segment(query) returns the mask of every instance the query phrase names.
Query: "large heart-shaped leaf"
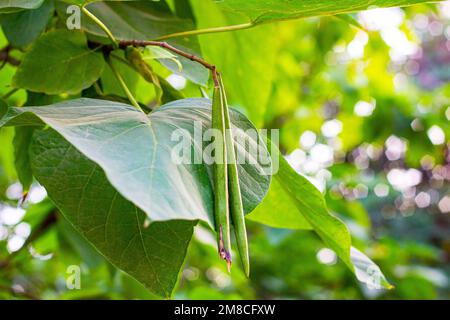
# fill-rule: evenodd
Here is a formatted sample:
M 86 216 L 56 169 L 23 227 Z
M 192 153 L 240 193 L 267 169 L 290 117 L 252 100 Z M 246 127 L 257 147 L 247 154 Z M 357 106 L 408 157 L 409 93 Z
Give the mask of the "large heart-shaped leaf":
M 358 250 L 351 246 L 351 236 L 345 224 L 329 212 L 322 194 L 304 177 L 296 173 L 284 158 L 280 155 L 278 173 L 274 175 L 274 183 L 270 186 L 269 194 L 257 209 L 248 216 L 249 219 L 263 223 L 273 227 L 295 229 L 313 229 L 322 239 L 326 245 L 333 249 L 336 253 L 355 274 L 358 280 L 374 287 L 392 288 L 376 264 Z
M 254 0 L 224 0 L 217 2 L 223 9 L 248 16 L 255 24 L 272 21 L 309 17 L 315 16 L 332 15 L 363 10 L 370 8 L 380 7 L 406 6 L 420 3 L 429 2 L 425 0 L 332 0 L 270 0 L 266 1 Z
M 100 76 L 104 66 L 104 61 L 101 53 L 97 52 L 88 48 L 85 36 L 82 32 L 59 29 L 47 33 L 40 37 L 26 54 L 13 79 L 13 85 L 17 87 L 24 88 L 36 92 L 42 92 L 48 94 L 57 94 L 64 93 L 75 94 L 88 87 L 97 80 Z
M 88 240 L 112 263 L 141 282 L 151 291 L 160 296 L 169 298 L 176 283 L 179 271 L 183 263 L 187 248 L 192 235 L 194 222 L 186 221 L 155 222 L 145 227 L 146 214 L 122 197 L 110 184 L 101 168 L 84 156 L 53 130 L 49 129 L 44 131 L 40 130 L 35 131 L 33 142 L 30 148 L 30 153 L 33 171 L 36 177 L 46 188 L 51 198 L 64 215 L 81 234 Z
M 45 123 L 58 132 L 77 149 L 100 166 L 115 189 L 123 196 L 145 212 L 152 221 L 181 220 L 205 220 L 210 226 L 214 226 L 213 211 L 212 168 L 203 162 L 203 150 L 211 142 L 202 140 L 202 133 L 211 127 L 211 102 L 206 99 L 186 99 L 167 104 L 148 116 L 128 105 L 102 100 L 80 99 L 42 107 L 12 108 L 0 122 L 0 126 L 5 124 L 14 125 L 33 125 Z M 256 159 L 248 151 L 258 148 L 261 153 L 254 164 L 248 161 L 238 166 L 243 201 L 245 212 L 250 212 L 261 202 L 267 191 L 270 183 L 270 176 L 264 174 L 270 171 L 270 158 L 264 144 L 256 133 L 256 130 L 246 117 L 235 111 L 231 111 L 231 119 L 236 136 L 237 152 L 238 159 Z M 200 159 L 198 163 L 177 163 L 174 159 L 174 153 L 181 145 L 183 134 L 188 140 L 193 159 Z

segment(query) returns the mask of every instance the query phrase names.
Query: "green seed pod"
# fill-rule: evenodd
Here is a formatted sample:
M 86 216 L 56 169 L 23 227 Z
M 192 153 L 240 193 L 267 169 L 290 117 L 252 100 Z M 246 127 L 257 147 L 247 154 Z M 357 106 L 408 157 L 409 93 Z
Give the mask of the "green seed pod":
M 224 110 L 224 114 L 226 138 L 226 147 L 228 160 L 227 164 L 228 172 L 228 183 L 230 207 L 231 219 L 234 226 L 234 232 L 239 252 L 245 273 L 248 278 L 250 270 L 248 243 L 243 206 L 239 181 L 238 169 L 236 161 L 236 153 L 231 129 L 231 125 L 227 101 L 222 80 L 220 78 L 221 84 L 222 95 Z
M 232 257 L 231 256 L 231 246 L 230 225 L 229 210 L 228 187 L 228 178 L 226 161 L 227 157 L 225 134 L 224 111 L 222 92 L 221 87 L 217 86 L 214 89 L 212 105 L 212 128 L 220 132 L 220 138 L 216 137 L 215 142 L 215 153 L 214 176 L 214 200 L 215 226 L 218 239 L 218 249 L 220 257 L 226 261 L 228 269 L 230 271 Z

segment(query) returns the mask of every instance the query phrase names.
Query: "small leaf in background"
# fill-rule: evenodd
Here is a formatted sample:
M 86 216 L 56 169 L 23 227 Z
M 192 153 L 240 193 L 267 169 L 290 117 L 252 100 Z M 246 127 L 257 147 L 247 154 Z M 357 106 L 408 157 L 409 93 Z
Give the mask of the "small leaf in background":
M 155 73 L 152 67 L 145 61 L 143 56 L 138 48 L 128 46 L 125 51 L 125 57 L 128 61 L 135 72 L 135 75 L 139 74 L 145 81 L 152 85 L 155 92 L 155 104 L 159 105 L 167 99 L 167 93 L 162 88 L 160 80 L 161 77 Z
M 40 37 L 25 55 L 13 79 L 13 86 L 27 89 L 31 91 L 49 94 L 59 94 L 64 93 L 75 94 L 92 85 L 101 75 L 104 65 L 104 61 L 101 53 L 88 48 L 85 35 L 79 31 L 70 31 L 61 29 L 48 32 Z
M 245 275 L 249 278 L 250 272 L 250 267 L 248 243 L 247 231 L 245 221 L 245 217 L 243 207 L 243 202 L 239 182 L 239 177 L 236 154 L 235 150 L 236 146 L 234 141 L 233 136 L 227 99 L 224 85 L 222 80 L 220 77 L 220 89 L 222 93 L 223 114 L 225 126 L 225 135 L 226 157 L 226 165 L 228 173 L 228 186 L 230 218 L 234 231 L 236 242 L 241 260 Z
M 18 12 L 0 16 L 0 23 L 2 26 L 3 31 L 12 46 L 21 47 L 25 46 L 33 42 L 44 30 L 53 13 L 54 9 L 53 0 L 46 0 L 39 8 L 31 10 L 23 10 Z

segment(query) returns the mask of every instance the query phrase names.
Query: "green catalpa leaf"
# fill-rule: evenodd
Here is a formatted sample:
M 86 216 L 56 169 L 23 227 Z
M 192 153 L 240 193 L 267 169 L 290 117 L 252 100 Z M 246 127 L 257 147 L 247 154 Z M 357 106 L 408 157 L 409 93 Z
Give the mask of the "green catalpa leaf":
M 0 0 L 0 13 L 5 13 L 19 11 L 23 9 L 35 9 L 42 5 L 43 1 L 45 0 Z
M 182 220 L 202 220 L 214 227 L 213 212 L 212 167 L 204 163 L 202 155 L 204 149 L 211 144 L 209 140 L 200 145 L 201 137 L 195 136 L 211 128 L 211 102 L 206 99 L 186 99 L 173 102 L 159 108 L 148 116 L 128 105 L 103 100 L 79 99 L 42 107 L 11 108 L 6 116 L 0 121 L 0 125 L 27 125 L 46 124 L 58 132 L 77 149 L 103 169 L 112 185 L 123 196 L 145 212 L 152 221 Z M 245 212 L 250 212 L 263 200 L 270 183 L 270 176 L 263 173 L 270 172 L 270 158 L 265 145 L 257 135 L 247 134 L 246 130 L 256 130 L 246 117 L 235 111 L 231 111 L 231 118 L 238 148 L 238 159 L 249 157 L 248 150 L 258 144 L 261 153 L 255 164 L 249 162 L 239 165 L 240 184 Z M 183 153 L 188 158 L 186 162 L 173 160 Z M 183 136 L 188 143 L 187 150 L 183 150 Z M 194 159 L 200 160 L 193 164 Z
M 49 195 L 70 223 L 104 256 L 113 264 L 142 283 L 152 292 L 160 296 L 169 298 L 175 285 L 186 254 L 187 248 L 192 235 L 194 222 L 190 221 L 179 221 L 157 222 L 145 226 L 146 214 L 124 198 L 109 183 L 102 169 L 84 156 L 52 129 L 46 130 L 36 130 L 30 150 L 34 173 L 38 181 L 46 187 Z
M 165 1 L 151 1 L 144 0 L 140 1 L 118 2 L 113 1 L 105 2 L 96 2 L 89 4 L 86 8 L 104 23 L 111 31 L 116 38 L 122 40 L 151 40 L 167 34 L 188 30 L 191 30 L 195 28 L 192 20 L 185 18 L 181 18 L 174 15 Z M 159 61 L 167 68 L 173 72 L 182 75 L 195 83 L 206 86 L 209 76 L 208 70 L 197 63 L 183 57 L 176 55 L 183 67 L 181 71 L 178 70 L 178 66 L 172 61 L 168 60 Z M 169 43 L 186 52 L 200 56 L 200 47 L 196 37 L 184 37 L 168 41 Z M 105 32 L 95 24 L 86 16 L 82 16 L 82 28 L 94 35 L 98 37 L 106 37 Z M 59 13 L 65 15 L 65 10 L 61 9 Z
M 266 1 L 254 0 L 224 0 L 215 2 L 222 8 L 236 13 L 245 14 L 255 24 L 274 21 L 310 17 L 315 16 L 334 15 L 344 13 L 354 12 L 376 7 L 380 8 L 384 7 L 405 6 L 421 3 L 431 2 L 426 0 L 338 0 L 293 0 L 289 1 L 283 0 L 270 0 Z
M 345 224 L 329 212 L 322 194 L 307 179 L 296 172 L 281 155 L 279 161 L 279 170 L 275 175 L 267 197 L 255 211 L 248 216 L 249 219 L 266 224 L 272 227 L 295 229 L 312 229 L 319 235 L 326 245 L 333 249 L 336 253 L 355 274 L 358 280 L 367 284 L 368 286 L 390 288 L 392 287 L 381 272 L 378 266 L 362 253 L 351 246 L 351 236 Z
M 101 75 L 104 65 L 104 61 L 101 53 L 88 48 L 85 35 L 80 31 L 71 31 L 59 29 L 47 33 L 40 37 L 26 54 L 13 79 L 13 86 L 23 88 L 36 92 L 42 92 L 48 94 L 57 94 L 64 93 L 75 94 L 92 85 Z
M 31 10 L 23 10 L 18 12 L 0 16 L 0 23 L 2 26 L 3 31 L 10 44 L 17 47 L 25 46 L 33 42 L 44 30 L 54 10 L 53 1 L 51 0 L 46 0 L 39 8 Z

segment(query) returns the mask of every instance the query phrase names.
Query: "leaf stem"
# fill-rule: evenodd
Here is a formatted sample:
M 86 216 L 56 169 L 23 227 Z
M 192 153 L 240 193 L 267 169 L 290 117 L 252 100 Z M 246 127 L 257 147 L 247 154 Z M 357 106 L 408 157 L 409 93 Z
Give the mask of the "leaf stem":
M 132 105 L 138 110 L 143 111 L 127 86 L 125 82 L 120 74 L 114 66 L 109 57 L 108 56 L 106 60 L 114 75 L 127 96 Z
M 3 95 L 2 98 L 3 99 L 5 100 L 9 98 L 16 93 L 19 89 L 20 88 L 14 88 L 10 90 Z
M 247 29 L 252 27 L 256 25 L 252 22 L 247 22 L 249 23 L 246 23 L 235 25 L 216 27 L 186 31 L 165 35 L 155 39 L 159 41 L 177 37 L 190 36 L 206 34 L 212 33 L 216 33 L 232 31 L 239 30 Z
M 93 14 L 83 5 L 81 8 L 84 14 L 87 16 L 104 31 L 113 44 L 114 49 L 117 49 L 118 47 L 118 43 L 111 31 L 110 31 L 106 25 Z
M 97 94 L 101 96 L 104 96 L 104 93 L 98 82 L 98 81 L 94 83 L 93 86 Z

